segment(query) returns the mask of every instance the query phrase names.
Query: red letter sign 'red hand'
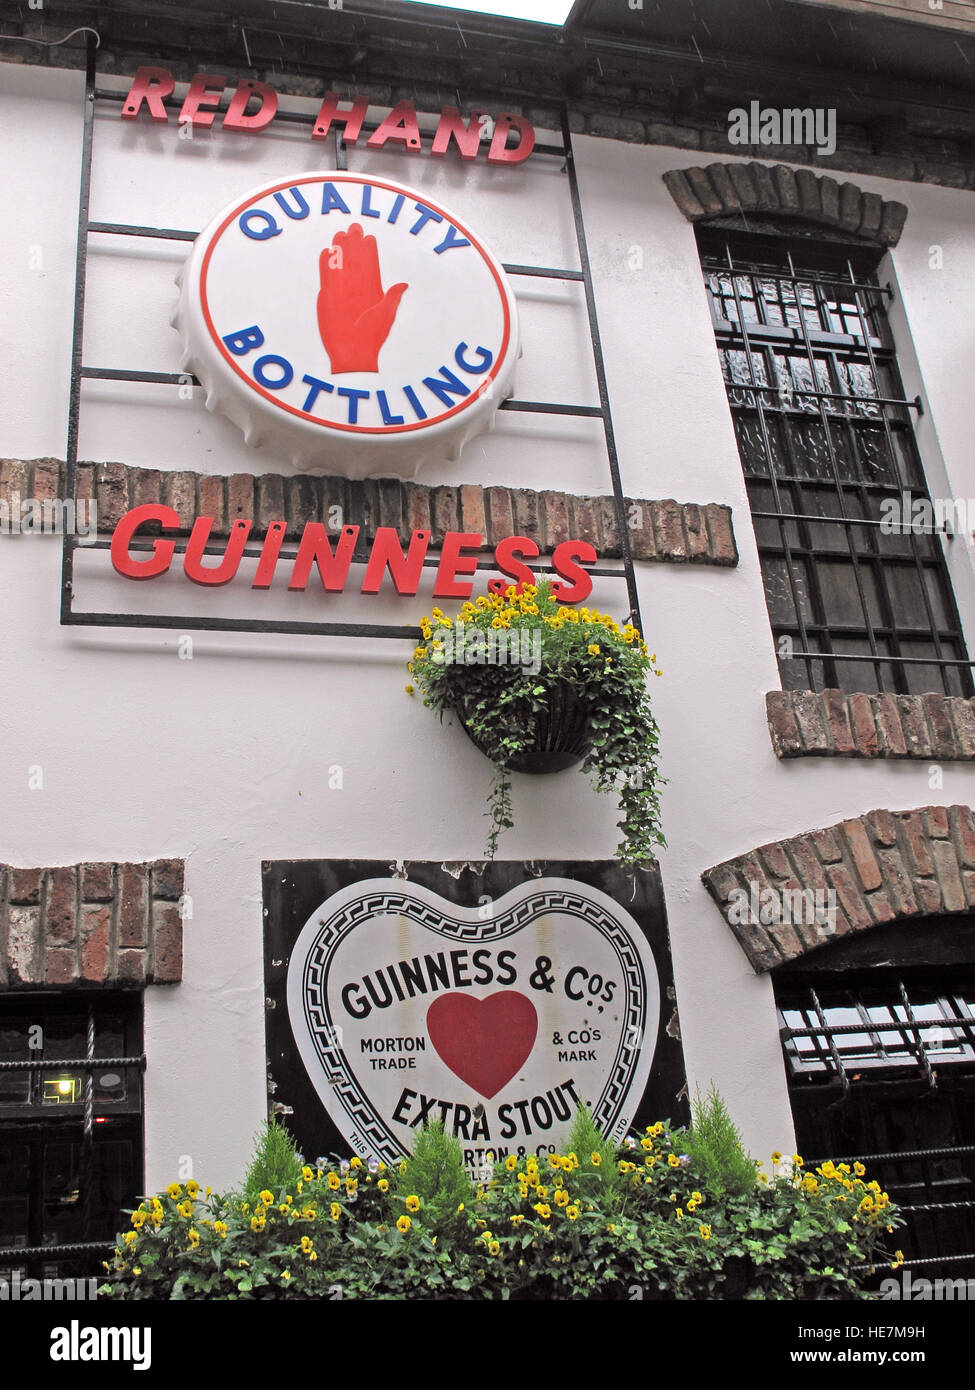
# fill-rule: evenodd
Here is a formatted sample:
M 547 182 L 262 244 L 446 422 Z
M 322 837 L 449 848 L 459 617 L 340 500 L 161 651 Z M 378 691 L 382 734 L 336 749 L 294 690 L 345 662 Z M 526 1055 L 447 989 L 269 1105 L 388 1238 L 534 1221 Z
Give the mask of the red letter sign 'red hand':
M 377 373 L 379 352 L 391 329 L 402 295 L 408 287 L 408 283 L 398 283 L 383 293 L 375 236 L 364 236 L 361 224 L 353 223 L 346 232 L 340 231 L 335 234 L 332 247 L 324 249 L 320 258 L 321 287 L 317 300 L 317 312 L 320 334 L 328 356 L 333 375 L 357 371 Z

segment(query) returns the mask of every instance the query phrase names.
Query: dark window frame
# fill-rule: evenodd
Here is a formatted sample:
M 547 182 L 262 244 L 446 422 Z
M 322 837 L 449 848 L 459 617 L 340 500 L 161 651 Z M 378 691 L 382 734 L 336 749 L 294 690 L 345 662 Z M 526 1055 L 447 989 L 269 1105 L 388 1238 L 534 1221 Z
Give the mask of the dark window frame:
M 0 1184 L 7 1210 L 0 1228 L 0 1278 L 96 1278 L 103 1274 L 101 1262 L 114 1246 L 116 1233 L 124 1223 L 124 1210 L 135 1205 L 144 1186 L 143 1020 L 142 991 L 7 994 L 0 996 L 0 1088 L 6 1093 L 0 1105 Z M 70 1098 L 62 1104 L 45 1099 L 46 1081 L 71 1081 Z M 38 1024 L 42 1033 L 32 1036 L 28 1030 Z
M 699 224 L 697 234 L 714 329 L 748 491 L 783 688 L 972 695 L 975 688 L 943 550 L 935 528 L 886 535 L 880 524 L 884 499 L 930 502 L 911 418 L 921 403 L 905 399 L 884 302 L 891 291 L 875 275 L 882 251 L 821 236 L 786 234 L 765 223 L 749 232 Z
M 783 1061 L 799 1149 L 810 1173 L 825 1160 L 866 1165 L 866 1180 L 877 1179 L 901 1209 L 908 1223 L 888 1243 L 904 1250 L 907 1264 L 919 1276 L 962 1277 L 975 1275 L 975 1037 L 975 966 L 964 963 L 969 936 L 947 941 L 938 966 L 924 963 L 914 922 L 914 939 L 908 943 L 899 925 L 868 935 L 851 954 L 850 942 L 837 942 L 773 973 Z M 836 1011 L 854 1009 L 865 1023 L 836 1024 Z M 941 1025 L 920 1016 L 936 1004 L 949 1015 Z M 805 1063 L 796 1059 L 803 1033 L 813 1044 Z M 878 1024 L 874 1016 L 884 1006 L 901 1020 Z M 795 1024 L 799 1013 L 807 1015 L 805 1028 Z

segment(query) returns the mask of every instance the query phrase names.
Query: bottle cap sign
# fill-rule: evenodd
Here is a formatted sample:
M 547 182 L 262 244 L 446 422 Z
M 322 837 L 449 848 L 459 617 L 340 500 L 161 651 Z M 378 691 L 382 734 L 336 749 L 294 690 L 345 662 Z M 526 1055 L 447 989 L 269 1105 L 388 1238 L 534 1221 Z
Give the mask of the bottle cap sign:
M 182 292 L 172 320 L 183 337 L 182 369 L 193 371 L 207 391 L 206 406 L 232 419 L 250 444 L 275 448 L 297 466 L 359 478 L 372 475 L 413 476 L 424 461 L 458 457 L 467 440 L 492 428 L 496 410 L 512 390 L 519 340 L 516 302 L 502 267 L 473 232 L 443 207 L 399 183 L 339 171 L 308 174 L 258 187 L 222 210 L 199 236 L 178 278 Z

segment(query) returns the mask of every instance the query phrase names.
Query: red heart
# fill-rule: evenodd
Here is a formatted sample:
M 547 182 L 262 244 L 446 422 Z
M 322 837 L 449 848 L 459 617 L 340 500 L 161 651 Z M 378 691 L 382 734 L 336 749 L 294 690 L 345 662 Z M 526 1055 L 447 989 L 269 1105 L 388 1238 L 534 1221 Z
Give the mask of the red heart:
M 537 1012 L 530 999 L 516 991 L 500 991 L 481 1000 L 459 992 L 441 995 L 431 1005 L 427 1014 L 427 1029 L 434 1048 L 449 1069 L 479 1094 L 489 1100 L 511 1079 L 528 1057 L 534 1045 L 538 1028 Z

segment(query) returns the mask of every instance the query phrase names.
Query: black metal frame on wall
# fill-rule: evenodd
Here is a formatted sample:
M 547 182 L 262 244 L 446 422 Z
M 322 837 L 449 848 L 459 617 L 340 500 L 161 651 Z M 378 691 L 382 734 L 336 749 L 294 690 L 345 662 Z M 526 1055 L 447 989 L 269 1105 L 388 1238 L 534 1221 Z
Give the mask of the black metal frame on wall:
M 582 209 L 574 163 L 567 110 L 563 109 L 561 144 L 536 144 L 532 155 L 562 160 L 571 201 L 580 269 L 504 264 L 508 275 L 580 283 L 584 288 L 599 404 L 591 405 L 510 399 L 501 403 L 500 409 L 523 413 L 596 418 L 602 421 L 621 555 L 620 566 L 587 566 L 590 575 L 622 579 L 626 585 L 630 621 L 643 630 L 598 323 Z M 92 34 L 88 38 L 75 283 L 66 462 L 66 496 L 73 499 L 76 490 L 82 385 L 87 379 L 180 386 L 188 383 L 188 374 L 105 368 L 83 363 L 83 351 L 88 247 L 90 235 L 104 234 L 149 238 L 172 242 L 193 242 L 198 232 L 130 223 L 105 223 L 89 218 L 95 110 L 97 102 L 122 104 L 125 94 L 96 86 L 96 47 Z M 318 622 L 82 611 L 74 607 L 74 554 L 79 539 L 66 529 L 63 537 L 60 614 L 61 625 L 263 632 L 308 635 L 417 639 L 420 630 L 414 626 L 372 623 Z M 315 116 L 278 111 L 275 120 L 296 125 L 313 125 Z M 345 147 L 335 131 L 334 154 L 336 169 L 346 169 Z M 540 557 L 528 566 L 539 573 L 551 570 L 550 557 Z M 189 532 L 172 532 L 178 554 L 185 551 Z M 87 550 L 108 550 L 109 540 L 85 541 Z M 495 561 L 478 560 L 477 570 L 498 570 Z M 204 554 L 223 554 L 221 547 L 206 546 Z M 260 548 L 244 549 L 243 556 L 256 558 Z M 295 552 L 282 548 L 282 558 L 294 558 Z M 436 567 L 438 559 L 428 556 L 425 566 Z M 372 133 L 377 127 L 366 122 L 362 131 Z M 169 100 L 165 104 L 174 109 L 179 104 Z
M 616 861 L 540 862 L 497 861 L 477 865 L 357 860 L 267 861 L 263 867 L 265 979 L 269 1112 L 281 1116 L 309 1161 L 324 1155 L 353 1151 L 328 1112 L 300 1051 L 288 998 L 295 944 L 322 905 L 339 894 L 378 879 L 408 895 L 411 889 L 441 899 L 447 916 L 457 907 L 456 942 L 476 945 L 499 939 L 491 927 L 495 902 L 517 889 L 530 898 L 533 881 L 558 882 L 584 898 L 587 887 L 603 894 L 634 920 L 655 963 L 659 990 L 659 1016 L 654 1039 L 634 1036 L 633 1047 L 652 1047 L 652 1063 L 641 1096 L 628 1094 L 626 1068 L 617 1056 L 606 1088 L 622 1087 L 626 1109 L 636 1100 L 631 1124 L 637 1129 L 661 1119 L 684 1125 L 689 1121 L 686 1075 L 677 1012 L 666 912 L 659 869 L 624 872 Z M 546 944 L 555 971 L 566 968 L 572 950 L 568 937 L 560 943 L 558 909 L 548 919 Z M 327 967 L 310 955 L 305 972 L 321 1001 L 325 998 Z M 366 927 L 370 913 L 398 916 L 397 906 L 381 905 L 372 883 L 360 918 Z M 329 1032 L 341 1032 L 316 1005 L 317 1021 Z M 484 1143 L 496 1154 L 505 1141 L 493 1131 Z M 390 938 L 391 947 L 409 955 L 395 927 Z M 369 955 L 369 968 L 377 981 L 383 959 Z M 407 1083 L 419 1087 L 416 1071 L 401 1073 Z M 339 1036 L 337 1046 L 351 1051 L 355 1044 Z M 577 1012 L 598 1022 L 596 1007 L 587 1015 L 582 1004 Z M 444 1000 L 442 989 L 431 994 L 431 1000 Z M 518 986 L 532 992 L 526 980 L 519 976 Z M 394 1025 L 383 1021 L 379 1030 L 394 1031 Z M 530 1143 L 547 1136 L 535 1132 Z M 386 1020 L 385 1009 L 374 1015 Z M 539 1032 L 538 1044 L 548 1043 Z

